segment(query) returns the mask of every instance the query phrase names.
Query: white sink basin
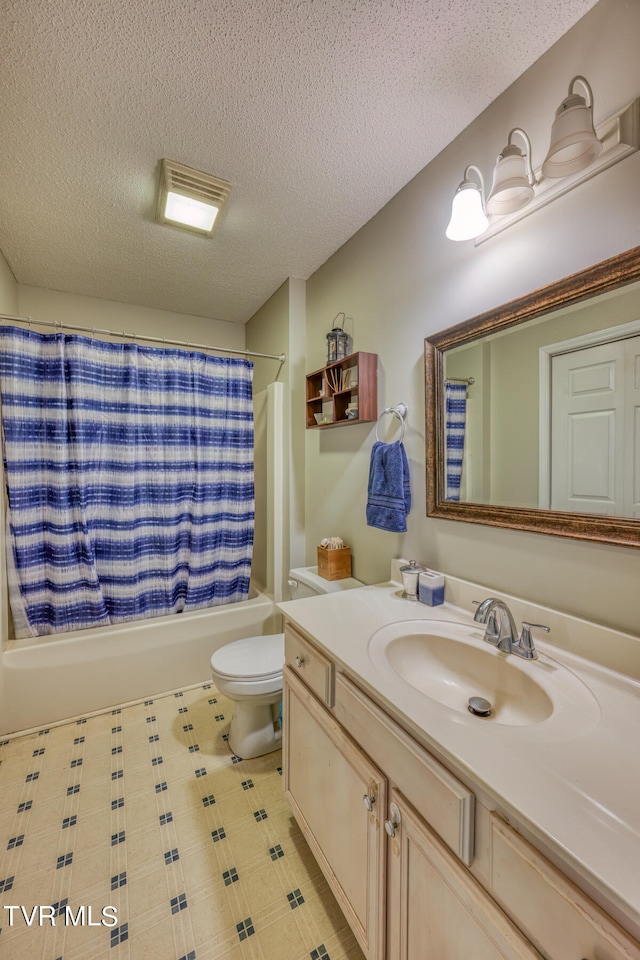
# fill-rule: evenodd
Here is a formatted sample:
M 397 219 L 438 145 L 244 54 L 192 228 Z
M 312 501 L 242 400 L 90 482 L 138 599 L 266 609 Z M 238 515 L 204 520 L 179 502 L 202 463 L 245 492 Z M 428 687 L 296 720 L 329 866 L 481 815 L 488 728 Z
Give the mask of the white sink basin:
M 390 623 L 374 633 L 368 644 L 369 658 L 378 670 L 391 670 L 413 689 L 473 722 L 525 727 L 552 722 L 560 727 L 557 733 L 571 736 L 591 728 L 601 716 L 598 703 L 588 688 L 568 669 L 547 656 L 528 661 L 511 654 L 506 654 L 483 640 L 484 627 L 453 622 L 422 619 Z M 491 704 L 491 713 L 486 717 L 475 716 L 467 708 L 471 697 L 482 697 Z

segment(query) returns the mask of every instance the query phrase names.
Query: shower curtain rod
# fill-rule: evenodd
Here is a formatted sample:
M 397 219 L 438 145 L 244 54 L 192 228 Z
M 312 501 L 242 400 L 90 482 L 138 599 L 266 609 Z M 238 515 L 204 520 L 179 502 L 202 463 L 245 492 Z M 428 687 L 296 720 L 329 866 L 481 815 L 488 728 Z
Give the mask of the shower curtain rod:
M 212 345 L 142 335 L 126 331 L 116 331 L 93 327 L 89 327 L 53 321 L 36 320 L 30 317 L 22 317 L 0 314 L 0 321 L 7 321 L 41 325 L 55 327 L 61 329 L 74 330 L 88 332 L 92 334 L 103 334 L 111 336 L 175 346 L 198 349 L 244 356 L 277 360 L 282 364 L 286 361 L 286 354 L 275 355 L 246 350 L 210 346 Z

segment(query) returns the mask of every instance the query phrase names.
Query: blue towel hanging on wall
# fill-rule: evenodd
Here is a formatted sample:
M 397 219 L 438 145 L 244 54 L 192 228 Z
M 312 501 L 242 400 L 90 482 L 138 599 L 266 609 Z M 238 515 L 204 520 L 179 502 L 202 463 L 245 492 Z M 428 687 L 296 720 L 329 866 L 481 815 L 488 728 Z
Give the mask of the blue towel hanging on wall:
M 411 499 L 408 461 L 403 444 L 399 441 L 390 444 L 376 441 L 372 448 L 371 454 L 366 513 L 367 524 L 389 532 L 407 532 L 406 518 L 411 508 Z

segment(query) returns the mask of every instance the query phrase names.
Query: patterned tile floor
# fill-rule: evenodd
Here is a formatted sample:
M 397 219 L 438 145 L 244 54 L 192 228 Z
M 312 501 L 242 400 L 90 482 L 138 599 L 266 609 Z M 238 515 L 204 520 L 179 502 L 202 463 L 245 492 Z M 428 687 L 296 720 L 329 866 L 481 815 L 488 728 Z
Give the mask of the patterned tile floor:
M 233 707 L 208 683 L 0 742 L 0 957 L 4 960 L 304 960 L 364 960 L 361 953 L 282 796 L 281 753 L 243 762 L 233 756 L 225 741 Z

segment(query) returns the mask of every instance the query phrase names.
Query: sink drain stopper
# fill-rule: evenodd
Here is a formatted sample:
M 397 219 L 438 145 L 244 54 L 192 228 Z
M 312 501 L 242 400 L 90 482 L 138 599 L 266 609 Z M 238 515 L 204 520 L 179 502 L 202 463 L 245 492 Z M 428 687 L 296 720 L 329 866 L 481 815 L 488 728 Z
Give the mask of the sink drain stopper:
M 469 698 L 468 703 L 468 710 L 473 714 L 479 716 L 486 717 L 491 714 L 492 706 L 490 702 L 482 697 L 474 696 Z

